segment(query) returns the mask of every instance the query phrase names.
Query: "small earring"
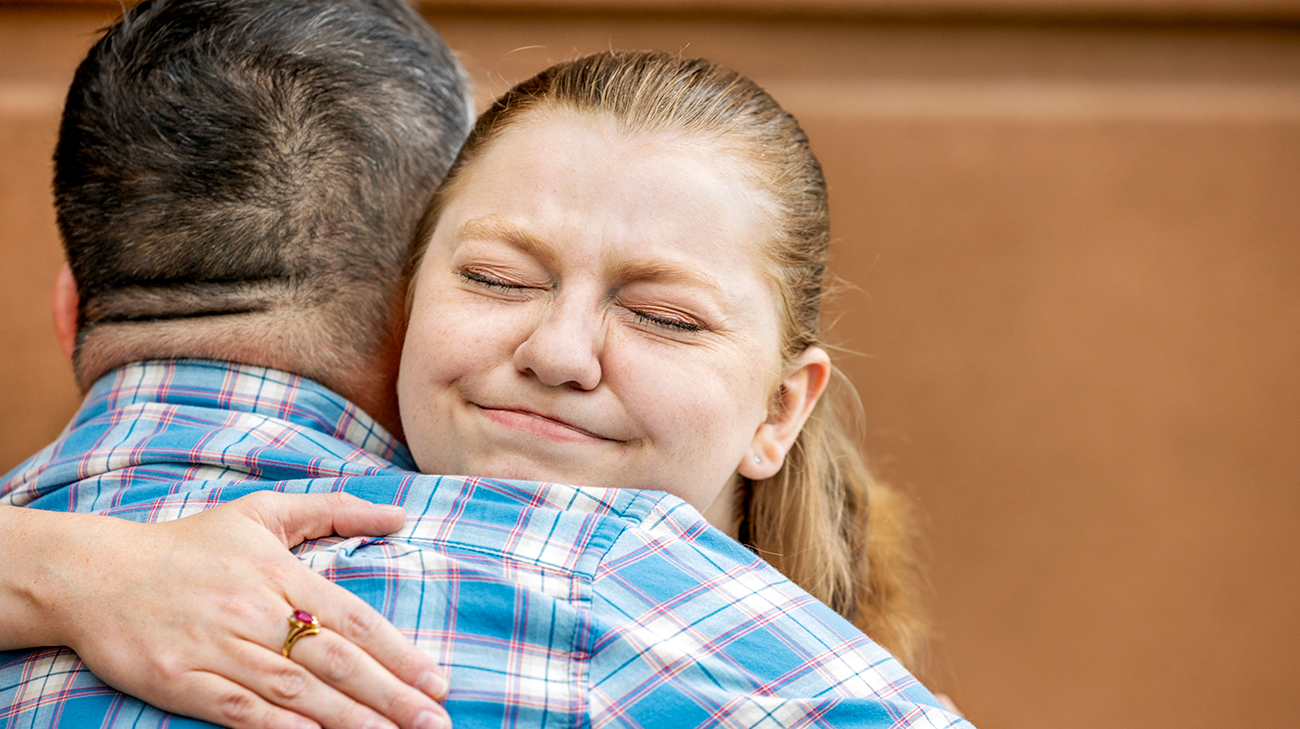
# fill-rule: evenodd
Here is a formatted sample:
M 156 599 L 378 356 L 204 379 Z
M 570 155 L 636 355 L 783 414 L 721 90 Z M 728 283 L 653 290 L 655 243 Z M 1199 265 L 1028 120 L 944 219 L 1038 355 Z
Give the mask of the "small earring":
M 762 460 L 760 455 L 754 454 L 753 459 L 755 464 L 760 464 Z

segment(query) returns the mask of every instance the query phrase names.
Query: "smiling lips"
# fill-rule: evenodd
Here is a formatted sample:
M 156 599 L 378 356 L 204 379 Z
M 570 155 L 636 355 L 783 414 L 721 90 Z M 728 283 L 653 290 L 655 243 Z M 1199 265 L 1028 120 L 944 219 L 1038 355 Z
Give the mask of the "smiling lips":
M 475 404 L 476 408 L 488 419 L 507 428 L 526 432 L 552 441 L 584 444 L 618 442 L 618 440 L 604 437 L 557 419 L 521 409 L 489 407 Z

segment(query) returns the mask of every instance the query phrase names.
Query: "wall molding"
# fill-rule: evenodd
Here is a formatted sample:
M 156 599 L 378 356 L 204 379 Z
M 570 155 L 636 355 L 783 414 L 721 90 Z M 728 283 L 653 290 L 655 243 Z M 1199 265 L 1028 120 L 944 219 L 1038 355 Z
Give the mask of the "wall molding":
M 653 15 L 738 17 L 879 19 L 886 20 L 1000 20 L 1089 22 L 1262 23 L 1300 24 L 1300 0 L 701 0 L 413 0 L 426 13 L 455 12 L 521 12 L 543 14 Z M 121 0 L 0 0 L 1 7 L 121 7 Z

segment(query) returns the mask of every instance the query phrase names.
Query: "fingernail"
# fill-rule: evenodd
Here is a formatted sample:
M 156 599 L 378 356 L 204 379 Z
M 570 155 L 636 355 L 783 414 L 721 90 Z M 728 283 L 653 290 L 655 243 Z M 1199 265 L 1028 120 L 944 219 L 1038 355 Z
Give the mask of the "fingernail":
M 418 678 L 414 685 L 417 688 L 433 698 L 440 699 L 445 695 L 448 689 L 448 685 L 446 680 L 440 673 L 430 670 L 422 673 Z
M 387 504 L 377 505 L 381 510 L 391 514 L 405 514 L 405 510 L 402 506 Z
M 441 716 L 430 710 L 426 710 L 419 713 L 416 717 L 414 723 L 414 729 L 444 729 L 447 725 Z
M 377 718 L 370 718 L 363 724 L 363 729 L 398 729 L 395 725 L 388 721 Z

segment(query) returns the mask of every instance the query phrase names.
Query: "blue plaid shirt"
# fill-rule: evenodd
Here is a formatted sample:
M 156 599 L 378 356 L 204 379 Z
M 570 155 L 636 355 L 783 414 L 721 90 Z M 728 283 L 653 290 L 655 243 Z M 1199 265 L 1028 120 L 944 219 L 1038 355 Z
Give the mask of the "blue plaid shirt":
M 457 729 L 492 726 L 581 727 L 970 727 L 950 714 L 884 650 L 737 543 L 712 527 L 677 497 L 655 492 L 417 475 L 407 450 L 358 408 L 314 382 L 273 370 L 212 361 L 138 363 L 115 371 L 96 383 L 76 417 L 57 441 L 11 472 L 0 487 L 0 503 L 62 511 L 95 512 L 143 522 L 179 518 L 263 488 L 300 493 L 344 490 L 371 501 L 402 504 L 410 514 L 406 528 L 391 537 L 325 538 L 303 544 L 297 554 L 308 566 L 360 595 L 449 671 L 451 687 L 446 705 Z M 66 648 L 0 652 L 0 727 L 187 727 L 207 724 L 170 715 L 106 687 Z

